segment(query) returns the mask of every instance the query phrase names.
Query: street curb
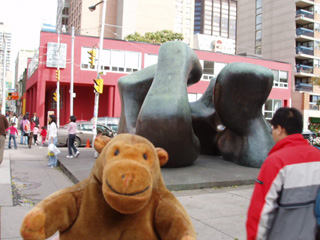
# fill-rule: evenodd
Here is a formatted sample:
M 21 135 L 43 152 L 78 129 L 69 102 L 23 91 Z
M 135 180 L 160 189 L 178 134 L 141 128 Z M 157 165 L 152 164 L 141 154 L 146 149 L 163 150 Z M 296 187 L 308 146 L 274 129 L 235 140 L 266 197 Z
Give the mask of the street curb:
M 71 171 L 70 172 L 68 168 L 67 168 L 58 160 L 59 165 L 58 163 L 58 165 L 64 174 L 75 184 L 79 183 L 80 181 L 73 175 Z
M 167 189 L 171 191 L 191 190 L 201 189 L 210 188 L 218 188 L 236 186 L 252 185 L 255 181 L 255 179 L 249 179 L 247 180 L 238 180 L 230 181 L 212 182 L 198 183 L 184 184 L 166 185 Z

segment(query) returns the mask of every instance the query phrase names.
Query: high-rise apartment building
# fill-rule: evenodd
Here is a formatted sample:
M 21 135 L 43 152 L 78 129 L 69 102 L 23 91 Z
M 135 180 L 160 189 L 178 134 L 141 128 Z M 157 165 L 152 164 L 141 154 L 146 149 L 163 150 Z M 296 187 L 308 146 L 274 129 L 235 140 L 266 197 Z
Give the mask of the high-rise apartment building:
M 58 0 L 57 2 L 57 6 L 56 23 L 56 30 L 60 30 L 60 32 L 67 32 L 70 30 L 68 29 L 69 23 L 69 18 L 70 4 L 70 0 Z
M 237 0 L 195 0 L 194 23 L 194 48 L 197 49 L 235 54 L 236 28 L 237 4 Z
M 184 37 L 184 41 L 192 46 L 193 42 L 194 8 L 194 0 L 107 0 L 104 38 L 124 39 L 128 35 L 137 32 L 143 35 L 147 32 L 153 32 L 163 30 L 171 30 L 175 32 L 182 33 Z M 91 11 L 87 8 L 100 2 L 97 0 L 88 0 L 84 1 L 80 0 L 70 0 L 68 26 L 69 32 L 73 25 L 76 34 L 92 36 L 99 36 L 102 12 L 102 3 L 96 6 L 96 11 Z
M 194 23 L 194 33 L 197 34 L 197 33 L 214 36 L 219 36 L 232 39 L 236 39 L 236 27 L 237 5 L 237 0 L 195 0 Z
M 293 69 L 292 84 L 292 106 L 301 110 L 304 116 L 304 129 L 320 127 L 320 113 L 319 109 L 320 101 L 320 90 L 319 86 L 320 70 L 320 0 L 247 0 L 238 1 L 237 24 L 237 54 L 255 54 L 265 59 L 269 59 L 283 61 L 290 63 Z M 278 83 L 276 87 L 281 88 L 287 88 L 291 85 L 284 79 L 288 78 L 285 72 L 274 71 L 274 78 Z M 279 102 L 269 103 L 269 107 L 279 107 L 284 104 Z
M 4 51 L 6 47 L 6 71 L 9 71 L 10 67 L 11 53 L 12 32 L 10 27 L 5 25 L 3 24 L 5 23 L 0 22 L 0 48 L 1 52 L 0 57 L 0 79 L 2 79 L 4 62 Z
M 0 86 L 0 100 L 2 103 L 3 83 L 4 76 L 4 72 L 5 70 L 6 89 L 10 89 L 13 88 L 12 83 L 12 74 L 10 70 L 11 51 L 12 35 L 12 31 L 10 27 L 6 25 L 2 22 L 0 22 Z

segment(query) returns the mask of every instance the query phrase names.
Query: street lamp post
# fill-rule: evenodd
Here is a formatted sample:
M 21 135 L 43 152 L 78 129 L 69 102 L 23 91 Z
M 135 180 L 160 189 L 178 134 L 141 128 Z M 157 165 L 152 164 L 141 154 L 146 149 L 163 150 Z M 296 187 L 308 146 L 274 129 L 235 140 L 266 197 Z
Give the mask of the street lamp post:
M 97 75 L 97 79 L 100 79 L 101 63 L 101 57 L 103 49 L 104 31 L 105 20 L 106 10 L 106 1 L 108 0 L 103 0 L 98 3 L 94 5 L 89 7 L 90 12 L 91 11 L 94 11 L 97 5 L 98 5 L 103 2 L 102 9 L 101 27 L 100 32 L 100 39 L 98 56 Z M 93 138 L 92 142 L 93 144 L 96 137 L 97 131 L 96 132 L 97 126 L 97 122 L 99 103 L 99 93 L 95 92 L 94 107 L 93 127 Z M 96 152 L 95 155 L 96 157 Z
M 4 49 L 3 66 L 3 74 L 2 91 L 2 105 L 1 112 L 4 116 L 5 115 L 6 107 L 6 63 L 7 49 L 6 38 L 5 33 L 3 33 Z

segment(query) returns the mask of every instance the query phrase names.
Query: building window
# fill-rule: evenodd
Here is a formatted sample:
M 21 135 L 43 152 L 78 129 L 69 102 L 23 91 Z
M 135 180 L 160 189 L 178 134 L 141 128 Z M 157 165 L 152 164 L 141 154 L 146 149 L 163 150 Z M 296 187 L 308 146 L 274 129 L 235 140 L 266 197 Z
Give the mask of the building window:
M 141 69 L 141 53 L 137 52 L 124 51 L 120 50 L 106 50 L 104 49 L 101 55 L 101 71 L 105 71 L 120 72 L 129 73 L 137 71 Z M 81 51 L 81 69 L 83 70 L 88 69 L 86 70 L 97 70 L 98 61 L 96 58 L 96 65 L 91 69 L 89 63 L 89 55 L 88 51 L 92 49 L 83 47 Z M 96 56 L 99 56 L 98 50 L 96 50 Z
M 203 74 L 201 78 L 201 80 L 210 81 L 210 79 L 217 76 L 223 68 L 227 65 L 226 63 L 216 62 L 201 60 L 200 61 L 200 62 L 203 68 Z
M 144 68 L 145 68 L 152 65 L 157 64 L 158 60 L 158 55 L 149 54 L 145 54 L 144 57 Z
M 203 94 L 195 93 L 188 93 L 188 101 L 190 102 L 194 102 L 200 99 L 202 95 Z
M 275 112 L 277 110 L 282 107 L 282 100 L 274 99 L 267 99 L 263 107 L 263 114 L 265 118 L 265 119 L 270 120 L 272 119 Z
M 319 110 L 320 96 L 316 95 L 310 95 L 309 100 L 309 110 Z
M 255 54 L 262 54 L 262 18 L 262 0 L 256 0 L 256 23 L 255 21 L 256 27 L 255 26 L 256 32 L 255 50 Z
M 286 71 L 272 70 L 274 78 L 273 85 L 273 87 L 280 88 L 288 88 L 288 72 Z

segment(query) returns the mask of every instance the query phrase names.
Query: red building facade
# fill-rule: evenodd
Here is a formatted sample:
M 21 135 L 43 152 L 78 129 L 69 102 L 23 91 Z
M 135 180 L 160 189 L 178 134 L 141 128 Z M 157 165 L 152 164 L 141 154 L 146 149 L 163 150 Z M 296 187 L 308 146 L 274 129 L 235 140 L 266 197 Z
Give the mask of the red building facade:
M 99 116 L 120 117 L 121 109 L 120 98 L 117 83 L 119 78 L 157 62 L 157 57 L 160 45 L 122 41 L 124 40 L 104 39 L 101 69 L 102 75 L 104 82 L 103 94 L 100 95 L 99 106 Z M 24 96 L 26 102 L 25 111 L 31 113 L 36 112 L 40 120 L 40 125 L 46 124 L 48 112 L 54 111 L 56 115 L 56 103 L 53 99 L 53 94 L 56 90 L 57 85 L 56 72 L 56 67 L 48 66 L 52 60 L 49 45 L 58 42 L 58 34 L 50 32 L 41 32 L 39 50 L 28 66 L 28 74 L 26 85 L 26 93 Z M 187 89 L 191 99 L 197 100 L 206 89 L 212 76 L 216 76 L 225 65 L 232 62 L 245 62 L 260 65 L 271 69 L 274 73 L 275 77 L 274 86 L 268 100 L 271 104 L 266 112 L 274 112 L 274 107 L 291 105 L 290 95 L 291 83 L 291 68 L 290 64 L 279 62 L 212 52 L 195 50 L 204 69 L 202 80 Z M 73 102 L 73 113 L 78 119 L 89 120 L 93 117 L 94 107 L 94 80 L 97 74 L 97 69 L 91 69 L 89 65 L 89 55 L 87 51 L 94 47 L 98 48 L 99 38 L 83 36 L 75 36 L 74 43 L 74 90 L 75 96 Z M 60 34 L 60 41 L 66 48 L 65 60 L 60 69 L 60 125 L 65 125 L 68 121 L 70 113 L 70 90 L 71 68 L 71 35 L 65 34 Z M 275 100 L 278 105 L 274 106 Z

